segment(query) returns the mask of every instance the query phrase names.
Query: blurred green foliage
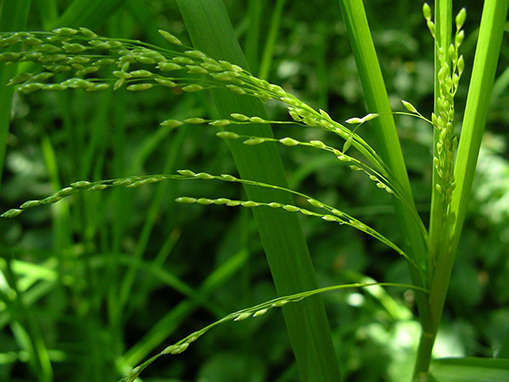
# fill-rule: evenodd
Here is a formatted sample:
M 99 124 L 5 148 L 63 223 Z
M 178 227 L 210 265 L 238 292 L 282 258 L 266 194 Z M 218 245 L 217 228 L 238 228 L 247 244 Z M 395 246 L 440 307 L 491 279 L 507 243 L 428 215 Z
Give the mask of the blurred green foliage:
M 232 311 L 273 298 L 275 293 L 263 252 L 250 211 L 216 206 L 178 205 L 173 201 L 178 195 L 242 198 L 242 190 L 234 185 L 203 181 L 192 181 L 76 195 L 56 205 L 34 209 L 13 220 L 0 220 L 0 261 L 9 260 L 27 311 L 34 317 L 48 351 L 56 381 L 113 381 L 156 351 Z M 208 126 L 192 126 L 173 131 L 158 126 L 163 119 L 211 116 L 211 104 L 207 94 L 178 94 L 177 90 L 158 89 L 130 95 L 123 90 L 90 95 L 74 90 L 61 93 L 38 92 L 28 95 L 15 94 L 0 202 L 3 211 L 29 200 L 42 198 L 72 182 L 175 171 L 182 168 L 213 173 L 236 173 L 226 146 Z M 452 281 L 441 334 L 436 349 L 438 355 L 494 356 L 501 350 L 509 329 L 509 259 L 507 255 L 509 210 L 508 83 L 509 43 L 504 40 L 500 70 L 469 216 Z M 323 0 L 310 3 L 300 0 L 286 2 L 268 79 L 341 121 L 366 114 L 355 65 L 337 3 Z M 410 291 L 388 290 L 386 295 L 354 290 L 328 294 L 325 299 L 334 338 L 342 345 L 336 349 L 348 381 L 409 381 L 419 328 L 413 316 L 413 296 Z M 163 358 L 145 372 L 145 381 L 298 381 L 281 314 L 275 311 L 259 318 L 218 326 L 181 355 Z M 419 2 L 378 0 L 365 4 L 393 108 L 401 111 L 400 99 L 408 100 L 427 116 L 433 108 L 432 38 L 426 29 Z M 390 198 L 361 176 L 337 165 L 336 159 L 304 148 L 280 148 L 291 186 L 360 218 L 397 243 L 399 238 Z M 360 281 L 367 276 L 376 280 L 405 283 L 409 280 L 404 260 L 361 233 L 303 216 L 302 221 L 321 286 Z M 120 2 L 84 22 L 99 34 L 132 38 L 164 45 L 156 29 L 166 29 L 186 41 L 184 26 L 174 1 L 149 0 Z M 420 120 L 398 116 L 397 123 L 416 201 L 424 216 L 428 215 L 432 164 L 432 130 Z M 252 71 L 256 76 L 275 2 L 267 0 L 242 2 L 224 0 Z M 14 328 L 12 307 L 0 303 L 0 381 L 42 380 L 28 364 L 28 343 Z M 456 4 L 469 10 L 463 52 L 467 66 L 457 103 L 458 116 L 463 109 L 481 5 L 473 0 Z M 27 30 L 49 29 L 71 7 L 73 1 L 32 1 Z M 275 129 L 276 136 L 323 140 L 332 145 L 341 143 L 323 131 L 282 126 Z M 286 110 L 280 105 L 268 103 L 272 119 L 287 119 Z M 372 142 L 368 123 L 358 132 Z M 132 289 L 124 282 L 134 263 Z M 119 301 L 123 286 L 129 291 L 127 301 Z M 0 277 L 0 289 L 8 290 L 8 282 Z

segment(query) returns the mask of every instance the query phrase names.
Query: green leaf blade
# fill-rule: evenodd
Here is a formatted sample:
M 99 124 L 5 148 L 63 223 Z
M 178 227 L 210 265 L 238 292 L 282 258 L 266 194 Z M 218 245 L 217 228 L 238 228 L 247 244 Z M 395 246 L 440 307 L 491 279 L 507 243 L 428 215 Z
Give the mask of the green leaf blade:
M 254 214 L 278 294 L 285 295 L 315 289 L 317 285 L 314 269 L 297 216 L 281 211 L 266 209 L 254 209 Z M 340 372 L 330 334 L 329 326 L 321 299 L 314 297 L 301 305 L 284 307 L 283 312 L 301 376 L 303 381 L 341 381 Z M 217 59 L 223 59 L 246 68 L 246 63 L 234 34 L 223 3 L 219 1 L 185 0 L 178 3 L 194 46 Z M 240 142 L 230 141 L 230 146 L 235 162 L 242 177 L 280 186 L 287 187 L 285 172 L 275 144 L 266 144 L 255 147 L 246 146 Z M 237 95 L 225 90 L 212 90 L 211 94 L 218 111 L 220 118 L 228 118 L 231 113 L 240 113 L 251 116 L 266 117 L 262 103 L 256 99 Z M 261 189 L 249 186 L 245 188 L 249 199 L 265 202 L 276 200 L 288 204 L 294 204 L 291 196 L 281 191 Z M 273 137 L 271 129 L 268 125 L 241 125 L 229 130 L 242 135 L 261 135 L 267 137 Z

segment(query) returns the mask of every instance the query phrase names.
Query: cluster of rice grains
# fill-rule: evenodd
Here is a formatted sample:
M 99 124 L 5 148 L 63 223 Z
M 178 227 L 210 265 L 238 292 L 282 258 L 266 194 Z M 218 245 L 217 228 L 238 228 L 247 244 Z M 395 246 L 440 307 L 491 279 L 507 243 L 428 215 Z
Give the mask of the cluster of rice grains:
M 255 77 L 239 66 L 226 61 L 216 60 L 199 51 L 186 46 L 176 37 L 165 31 L 158 31 L 171 45 L 171 50 L 138 41 L 102 37 L 87 29 L 58 28 L 50 32 L 30 32 L 0 33 L 0 48 L 8 48 L 16 44 L 23 44 L 20 52 L 7 52 L 0 54 L 0 63 L 33 62 L 42 66 L 43 71 L 36 73 L 21 73 L 10 80 L 9 85 L 15 85 L 23 94 L 39 90 L 61 91 L 68 89 L 83 89 L 91 92 L 125 87 L 128 91 L 145 91 L 157 86 L 182 89 L 185 93 L 220 87 L 238 94 L 254 96 L 264 102 L 271 99 L 286 103 L 292 122 L 277 121 L 236 113 L 231 113 L 231 119 L 210 120 L 202 118 L 168 119 L 160 124 L 170 128 L 176 128 L 184 124 L 207 124 L 222 130 L 225 126 L 239 124 L 271 124 L 288 123 L 324 129 L 340 136 L 345 142 L 341 150 L 317 140 L 302 142 L 289 137 L 281 139 L 240 135 L 232 131 L 221 131 L 216 134 L 223 139 L 242 139 L 247 146 L 273 142 L 289 146 L 304 146 L 329 152 L 353 170 L 363 172 L 380 188 L 405 202 L 404 193 L 381 158 L 356 132 L 359 126 L 377 117 L 375 113 L 359 118 L 351 118 L 345 122 L 356 127 L 351 129 L 335 121 L 323 110 L 316 110 L 280 87 Z M 218 180 L 281 189 L 276 186 L 238 178 L 228 174 L 216 175 L 188 170 L 180 170 L 178 175 L 151 175 L 90 182 L 80 180 L 44 199 L 27 201 L 18 208 L 7 211 L 0 217 L 9 218 L 16 217 L 26 209 L 56 202 L 75 193 L 87 190 L 96 191 L 116 186 L 136 187 L 169 179 L 187 179 Z M 302 193 L 287 189 L 283 190 L 305 198 L 311 207 L 322 211 L 316 212 L 306 208 L 277 202 L 265 203 L 249 200 L 245 201 L 222 198 L 217 199 L 184 197 L 177 198 L 177 202 L 210 205 L 280 208 L 291 213 L 297 212 L 355 228 L 386 244 L 419 268 L 402 250 L 378 232 L 351 216 Z M 454 76 L 448 81 L 450 71 L 443 69 L 444 87 L 440 116 L 432 116 L 435 127 L 444 131 L 440 143 L 443 148 L 436 159 L 443 174 L 441 187 L 446 195 L 453 184 L 452 169 L 445 163 L 453 146 L 450 129 L 452 100 L 462 68 L 462 59 L 457 59 L 453 70 Z M 264 314 L 268 309 L 303 299 L 305 294 L 282 300 L 276 300 L 242 311 L 236 312 L 171 346 L 131 371 L 124 381 L 134 381 L 145 367 L 160 355 L 181 353 L 195 340 L 211 327 L 228 320 L 238 321 Z M 353 146 L 367 161 L 362 161 L 345 153 Z M 423 118 L 410 104 L 404 102 L 405 107 L 414 114 Z
M 287 146 L 306 145 L 332 152 L 341 161 L 347 163 L 353 171 L 364 171 L 377 186 L 399 197 L 399 192 L 391 184 L 391 176 L 383 162 L 371 147 L 355 133 L 357 127 L 379 115 L 369 114 L 363 118 L 350 118 L 347 123 L 357 125 L 353 131 L 335 121 L 323 110 L 317 111 L 280 87 L 257 78 L 237 65 L 225 61 L 212 59 L 202 52 L 183 45 L 179 39 L 168 32 L 160 30 L 160 34 L 171 44 L 172 49 L 162 48 L 138 41 L 102 37 L 86 28 L 75 29 L 64 27 L 48 32 L 28 32 L 0 33 L 0 47 L 8 47 L 21 43 L 24 49 L 19 52 L 7 52 L 0 54 L 0 61 L 9 63 L 30 61 L 41 65 L 44 70 L 38 73 L 21 73 L 10 80 L 9 85 L 16 85 L 21 92 L 28 93 L 38 90 L 60 91 L 68 89 L 84 89 L 88 91 L 99 91 L 113 87 L 114 91 L 125 85 L 128 91 L 144 91 L 156 86 L 177 87 L 186 92 L 193 92 L 216 87 L 224 87 L 235 93 L 254 96 L 263 101 L 275 99 L 288 105 L 288 111 L 294 123 L 328 130 L 342 137 L 345 141 L 342 151 L 330 147 L 318 141 L 300 142 L 287 138 L 279 141 Z M 208 124 L 217 127 L 223 127 L 232 124 L 261 123 L 289 123 L 278 121 L 268 121 L 256 116 L 250 117 L 233 112 L 232 119 L 208 120 L 201 118 L 189 118 L 182 121 L 171 119 L 161 122 L 162 126 L 177 127 L 183 124 Z M 54 195 L 41 201 L 25 204 L 18 209 L 7 211 L 2 217 L 15 217 L 25 208 L 58 201 L 62 195 Z M 344 153 L 353 145 L 369 162 L 371 167 Z M 264 137 L 248 137 L 244 144 L 255 145 L 272 140 Z M 226 139 L 238 138 L 234 133 L 222 132 L 219 136 Z M 109 186 L 103 183 L 95 186 L 103 189 Z M 59 82 L 49 82 L 57 79 L 67 78 Z
M 431 9 L 426 3 L 423 8 L 423 12 L 427 22 L 428 27 L 437 44 L 437 50 L 440 67 L 438 74 L 439 88 L 439 95 L 437 99 L 437 110 L 438 114 L 432 113 L 432 122 L 434 127 L 439 133 L 439 138 L 436 144 L 435 155 L 433 159 L 435 168 L 437 171 L 438 179 L 435 185 L 437 191 L 442 197 L 442 201 L 447 205 L 451 203 L 451 196 L 455 186 L 453 168 L 454 170 L 454 152 L 456 151 L 458 144 L 457 136 L 454 136 L 454 117 L 455 113 L 454 104 L 454 98 L 458 89 L 459 80 L 464 70 L 465 65 L 463 56 L 459 54 L 459 48 L 464 38 L 464 32 L 462 28 L 466 18 L 466 12 L 464 8 L 459 12 L 456 18 L 456 31 L 454 41 L 449 47 L 440 46 L 435 34 L 435 25 L 431 19 Z

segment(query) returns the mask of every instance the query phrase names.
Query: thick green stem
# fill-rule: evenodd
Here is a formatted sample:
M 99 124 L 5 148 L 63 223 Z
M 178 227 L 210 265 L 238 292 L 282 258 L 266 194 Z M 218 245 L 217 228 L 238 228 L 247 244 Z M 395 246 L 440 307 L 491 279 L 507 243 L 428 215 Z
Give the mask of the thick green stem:
M 434 112 L 437 116 L 440 115 L 438 104 L 438 100 L 440 96 L 439 72 L 441 67 L 438 50 L 442 46 L 445 57 L 445 62 L 449 62 L 448 48 L 451 42 L 452 24 L 452 0 L 437 0 L 435 6 L 435 40 L 434 63 Z M 446 221 L 446 205 L 443 200 L 443 195 L 440 193 L 435 185 L 439 184 L 440 178 L 438 174 L 438 169 L 434 167 L 432 179 L 432 199 L 430 217 L 430 244 L 429 271 L 431 278 L 436 264 L 436 259 L 439 255 L 441 243 L 444 239 L 443 234 Z M 440 130 L 434 129 L 434 142 L 433 153 L 434 157 L 438 157 L 437 148 L 437 144 L 439 141 Z
M 509 1 L 505 0 L 493 0 L 485 3 L 481 23 L 477 47 L 467 101 L 455 168 L 456 187 L 452 195 L 452 201 L 450 209 L 450 215 L 453 220 L 451 236 L 447 238 L 447 252 L 438 257 L 430 292 L 430 303 L 435 330 L 437 331 L 441 317 L 458 244 L 466 214 L 468 202 L 471 192 L 479 152 L 489 107 L 498 58 L 500 50 Z
M 444 216 L 443 212 L 439 207 L 439 195 L 434 193 L 430 239 L 433 246 L 436 264 L 433 269 L 429 300 L 433 329 L 430 341 L 432 345 L 438 331 L 460 237 L 470 195 L 492 91 L 493 85 L 509 2 L 508 0 L 493 0 L 485 3 L 469 90 L 458 152 L 454 171 L 456 186 L 452 194 L 452 200 L 445 220 L 438 224 L 439 218 Z M 437 16 L 437 31 L 450 34 L 450 29 L 439 25 L 447 22 L 451 26 L 450 0 L 439 1 Z M 432 346 L 424 346 L 419 349 L 419 359 L 431 359 Z M 424 362 L 418 362 L 415 371 L 415 376 L 427 373 L 429 366 Z M 444 36 L 437 36 L 441 44 L 446 44 L 449 40 Z

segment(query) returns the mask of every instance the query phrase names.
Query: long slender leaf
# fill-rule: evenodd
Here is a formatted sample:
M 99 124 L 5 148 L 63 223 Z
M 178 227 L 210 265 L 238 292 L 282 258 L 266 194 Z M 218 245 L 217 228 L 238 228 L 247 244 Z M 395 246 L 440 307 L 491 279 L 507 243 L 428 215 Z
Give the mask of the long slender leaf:
M 316 288 L 317 284 L 313 266 L 297 216 L 288 214 L 283 211 L 261 210 L 253 211 L 278 294 L 283 295 Z M 303 381 L 337 381 L 341 380 L 339 367 L 330 335 L 329 326 L 321 299 L 314 299 L 302 305 L 283 309 L 283 313 L 301 377 Z M 218 59 L 224 59 L 246 68 L 246 63 L 234 34 L 222 1 L 218 0 L 177 0 L 192 40 L 195 47 Z M 242 177 L 283 186 L 287 184 L 283 166 L 275 145 L 265 145 L 256 148 L 248 147 L 239 142 L 232 142 L 230 146 L 236 165 Z M 219 115 L 224 118 L 235 112 L 264 118 L 265 112 L 262 103 L 255 99 L 235 95 L 223 90 L 211 91 Z M 245 187 L 249 199 L 265 201 L 276 200 L 284 202 L 292 202 L 290 195 L 250 187 Z M 240 126 L 234 131 L 241 134 L 252 135 L 273 136 L 270 128 L 262 125 Z
M 379 113 L 380 116 L 372 121 L 376 138 L 379 143 L 382 158 L 394 174 L 395 178 L 402 186 L 406 194 L 408 204 L 415 209 L 408 176 L 387 93 L 369 27 L 365 11 L 362 2 L 349 0 L 340 0 L 341 11 L 345 22 L 355 58 L 369 111 Z M 411 213 L 409 212 L 396 201 L 397 211 L 401 226 L 410 242 L 405 244 L 410 247 L 410 252 L 417 262 L 425 267 L 427 250 L 417 223 Z M 415 282 L 425 285 L 418 274 L 415 274 Z
M 508 14 L 509 0 L 494 0 L 485 3 L 481 24 L 478 43 L 467 100 L 462 130 L 455 167 L 456 188 L 453 193 L 452 212 L 456 214 L 456 222 L 454 228 L 452 247 L 456 249 L 464 221 L 471 192 L 478 157 L 490 104 L 491 96 L 498 60 L 501 45 L 504 32 L 504 27 Z
M 415 208 L 405 164 L 385 86 L 362 1 L 348 0 L 339 0 L 343 17 L 352 47 L 369 111 L 379 113 L 380 117 L 373 121 L 374 132 L 380 147 L 381 155 L 407 194 L 407 204 Z M 398 221 L 405 239 L 406 251 L 424 270 L 427 266 L 427 249 L 418 224 L 413 215 L 398 200 L 394 199 Z M 433 343 L 428 334 L 432 332 L 431 319 L 426 295 L 418 293 L 416 299 L 423 326 L 423 333 L 421 337 L 421 347 L 420 352 L 427 354 L 426 358 L 418 357 L 418 364 L 429 365 Z M 426 287 L 428 282 L 414 268 L 409 267 L 414 285 Z

